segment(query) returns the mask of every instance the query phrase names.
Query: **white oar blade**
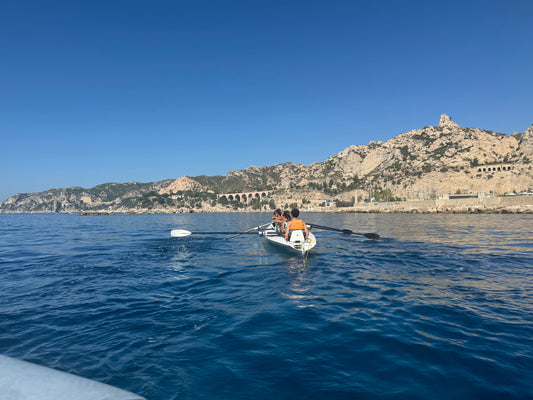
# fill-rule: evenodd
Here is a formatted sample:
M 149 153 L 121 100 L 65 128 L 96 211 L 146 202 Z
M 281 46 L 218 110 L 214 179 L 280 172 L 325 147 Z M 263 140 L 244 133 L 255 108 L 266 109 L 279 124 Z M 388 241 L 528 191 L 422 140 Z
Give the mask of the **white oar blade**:
M 176 229 L 171 231 L 171 237 L 183 237 L 188 236 L 192 234 L 192 232 L 186 230 Z

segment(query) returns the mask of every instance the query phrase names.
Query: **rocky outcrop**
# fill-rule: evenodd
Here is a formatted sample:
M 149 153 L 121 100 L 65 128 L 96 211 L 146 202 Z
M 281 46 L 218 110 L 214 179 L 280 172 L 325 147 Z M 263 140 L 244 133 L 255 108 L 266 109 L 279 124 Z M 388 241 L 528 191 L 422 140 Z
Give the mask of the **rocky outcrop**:
M 442 114 L 440 118 L 440 120 L 438 126 L 441 127 L 456 128 L 460 128 L 460 126 L 452 121 L 452 120 L 448 115 L 444 114 Z
M 529 156 L 530 161 L 533 162 L 533 125 L 531 125 L 524 133 L 520 141 L 520 151 L 524 153 L 525 155 Z
M 159 190 L 158 194 L 164 194 L 177 193 L 181 191 L 201 191 L 205 189 L 203 185 L 202 185 L 193 179 L 189 177 L 185 176 L 171 182 L 169 185 Z
M 512 191 L 525 191 L 533 188 L 533 177 L 530 165 L 532 152 L 530 145 L 533 129 L 531 128 L 519 137 L 473 128 L 464 128 L 453 122 L 447 115 L 443 114 L 437 126 L 414 130 L 397 136 L 384 143 L 373 142 L 366 146 L 350 146 L 335 156 L 330 157 L 325 163 L 317 164 L 313 172 L 314 176 L 342 176 L 339 182 L 348 182 L 356 177 L 365 181 L 367 186 L 375 186 L 390 190 L 397 198 L 420 198 L 433 197 L 446 193 L 486 191 L 501 194 Z M 494 173 L 487 173 L 490 167 L 505 164 L 506 168 Z

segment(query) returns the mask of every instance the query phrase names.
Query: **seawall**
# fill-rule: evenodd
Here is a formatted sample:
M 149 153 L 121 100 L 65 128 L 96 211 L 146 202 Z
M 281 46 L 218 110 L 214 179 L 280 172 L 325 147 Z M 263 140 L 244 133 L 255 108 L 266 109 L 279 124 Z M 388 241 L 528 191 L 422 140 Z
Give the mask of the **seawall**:
M 482 197 L 473 198 L 453 199 L 444 199 L 413 201 L 361 203 L 350 207 L 337 208 L 333 207 L 328 211 L 337 212 L 366 212 L 377 213 L 384 212 L 439 213 L 533 213 L 533 196 L 527 196 Z M 318 211 L 326 211 L 324 210 L 315 210 Z

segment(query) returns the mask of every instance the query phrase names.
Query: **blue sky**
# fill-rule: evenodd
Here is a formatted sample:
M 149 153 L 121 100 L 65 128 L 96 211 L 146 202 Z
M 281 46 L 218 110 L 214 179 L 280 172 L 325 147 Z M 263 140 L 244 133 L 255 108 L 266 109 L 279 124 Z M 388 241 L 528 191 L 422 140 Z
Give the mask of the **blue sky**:
M 91 187 L 104 182 L 148 182 L 190 175 L 226 175 L 230 170 L 288 162 L 304 163 L 321 162 L 350 145 L 387 140 L 403 132 L 437 124 L 441 113 L 446 113 L 461 125 L 508 133 L 525 131 L 533 122 L 533 31 L 531 27 L 532 1 L 381 1 L 315 0 L 177 1 L 38 1 L 6 0 L 0 4 L 0 201 L 16 194 L 70 186 Z

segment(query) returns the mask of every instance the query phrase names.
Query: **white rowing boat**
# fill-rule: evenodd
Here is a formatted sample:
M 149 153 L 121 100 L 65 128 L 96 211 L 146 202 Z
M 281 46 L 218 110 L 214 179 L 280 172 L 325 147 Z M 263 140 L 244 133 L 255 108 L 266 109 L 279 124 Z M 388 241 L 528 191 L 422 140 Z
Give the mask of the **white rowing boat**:
M 294 230 L 291 235 L 289 241 L 285 240 L 284 236 L 275 230 L 271 222 L 243 231 L 225 231 L 193 232 L 181 229 L 175 229 L 171 231 L 171 237 L 185 237 L 194 234 L 214 234 L 233 235 L 226 238 L 226 240 L 238 236 L 245 234 L 258 234 L 264 237 L 270 243 L 274 245 L 304 256 L 316 246 L 316 239 L 313 233 L 309 232 L 309 237 L 305 239 L 303 230 Z M 372 240 L 380 240 L 380 235 L 376 233 L 366 233 L 354 232 L 349 229 L 342 229 L 313 224 L 307 224 L 308 228 L 315 228 L 321 230 L 325 230 L 337 232 L 347 235 L 360 235 Z
M 171 231 L 171 237 L 185 237 L 194 234 L 204 234 L 209 235 L 214 234 L 233 235 L 226 238 L 228 239 L 245 234 L 258 234 L 262 236 L 271 244 L 301 255 L 305 257 L 308 252 L 316 246 L 316 239 L 313 233 L 309 232 L 309 237 L 305 239 L 303 230 L 294 230 L 291 234 L 290 241 L 285 240 L 284 236 L 276 231 L 272 223 L 268 223 L 243 231 L 225 231 L 193 232 L 181 229 L 175 229 Z M 342 229 L 312 224 L 307 224 L 308 229 L 312 227 L 321 230 L 325 230 L 337 232 L 347 235 L 360 235 L 372 240 L 379 240 L 381 236 L 376 233 L 366 233 L 354 232 L 349 229 Z
M 316 239 L 313 233 L 309 232 L 309 236 L 305 240 L 304 232 L 300 230 L 292 231 L 289 241 L 285 239 L 284 235 L 278 232 L 271 225 L 264 230 L 259 230 L 259 234 L 263 236 L 269 243 L 281 248 L 285 249 L 298 254 L 304 255 L 316 245 Z
M 289 241 L 285 240 L 284 236 L 280 233 L 276 231 L 271 223 L 269 223 L 244 231 L 233 231 L 213 232 L 211 231 L 193 232 L 181 229 L 175 229 L 171 231 L 171 237 L 185 237 L 194 234 L 230 234 L 234 235 L 225 239 L 227 239 L 244 234 L 258 234 L 262 236 L 270 243 L 274 245 L 288 250 L 296 254 L 304 255 L 312 249 L 316 244 L 316 238 L 310 231 L 308 238 L 305 239 L 303 231 L 297 230 L 292 231 Z

